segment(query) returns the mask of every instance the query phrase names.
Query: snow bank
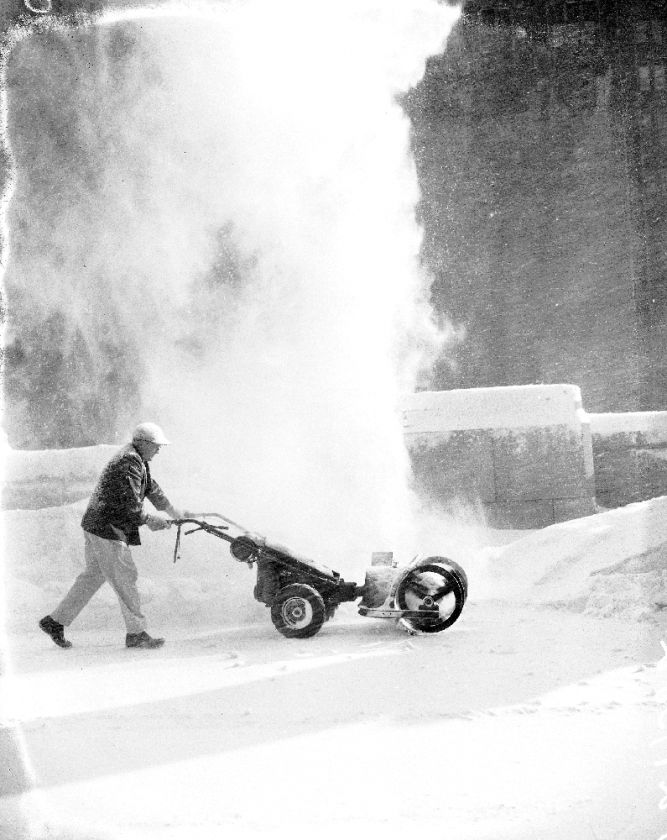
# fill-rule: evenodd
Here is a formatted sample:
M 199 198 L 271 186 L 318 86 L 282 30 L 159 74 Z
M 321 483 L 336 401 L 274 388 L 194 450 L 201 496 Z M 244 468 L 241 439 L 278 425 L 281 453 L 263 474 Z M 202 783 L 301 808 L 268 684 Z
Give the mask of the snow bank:
M 531 534 L 503 547 L 484 549 L 478 573 L 480 587 L 477 594 L 487 598 L 511 599 L 560 606 L 602 616 L 620 616 L 637 619 L 648 617 L 667 605 L 667 497 L 660 497 L 591 516 L 551 526 Z

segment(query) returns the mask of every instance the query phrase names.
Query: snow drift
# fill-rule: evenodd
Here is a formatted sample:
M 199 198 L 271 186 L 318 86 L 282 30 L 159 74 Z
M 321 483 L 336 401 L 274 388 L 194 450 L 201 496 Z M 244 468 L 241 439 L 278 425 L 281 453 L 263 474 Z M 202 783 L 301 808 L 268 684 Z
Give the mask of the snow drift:
M 565 607 L 603 616 L 620 615 L 630 618 L 645 618 L 667 604 L 667 496 L 555 525 L 533 533 L 501 548 L 485 550 L 479 569 L 480 596 L 519 600 Z

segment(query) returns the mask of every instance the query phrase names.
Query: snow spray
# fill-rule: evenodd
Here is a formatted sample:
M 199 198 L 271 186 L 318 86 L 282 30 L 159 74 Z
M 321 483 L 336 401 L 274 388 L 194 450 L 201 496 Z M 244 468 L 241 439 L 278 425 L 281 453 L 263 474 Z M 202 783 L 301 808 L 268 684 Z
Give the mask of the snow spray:
M 38 28 L 15 45 L 7 64 L 8 131 L 17 179 L 8 213 L 12 255 L 6 277 L 10 337 L 37 334 L 65 359 L 70 390 L 50 406 L 50 417 L 68 400 L 113 419 L 105 443 L 124 441 L 135 421 L 159 421 L 174 444 L 162 452 L 153 469 L 175 502 L 191 509 L 217 510 L 353 576 L 368 565 L 372 550 L 412 551 L 412 504 L 398 403 L 401 392 L 412 390 L 449 336 L 428 305 L 429 280 L 419 265 L 420 230 L 414 218 L 419 189 L 409 147 L 409 123 L 397 98 L 422 78 L 426 58 L 442 49 L 459 10 L 428 0 L 281 0 L 248 1 L 104 13 L 91 26 Z

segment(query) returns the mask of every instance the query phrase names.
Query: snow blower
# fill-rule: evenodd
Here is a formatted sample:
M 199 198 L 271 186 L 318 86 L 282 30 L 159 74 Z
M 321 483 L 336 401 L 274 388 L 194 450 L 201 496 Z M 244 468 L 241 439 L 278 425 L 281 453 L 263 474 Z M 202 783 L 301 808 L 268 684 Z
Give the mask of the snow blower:
M 284 636 L 290 638 L 305 638 L 315 635 L 327 620 L 331 619 L 340 603 L 360 600 L 358 614 L 371 618 L 394 619 L 410 633 L 433 633 L 442 631 L 453 624 L 460 616 L 467 597 L 468 582 L 464 569 L 452 560 L 441 556 L 415 557 L 407 567 L 399 567 L 394 564 L 390 553 L 377 555 L 371 568 L 367 570 L 364 585 L 344 580 L 339 573 L 315 561 L 299 556 L 285 547 L 249 531 L 221 514 L 209 513 L 190 518 L 171 520 L 177 527 L 174 564 L 180 556 L 181 536 L 184 525 L 194 525 L 185 534 L 202 531 L 228 542 L 231 555 L 238 561 L 256 567 L 255 599 L 269 607 L 274 627 Z M 208 518 L 218 518 L 227 524 L 208 523 Z

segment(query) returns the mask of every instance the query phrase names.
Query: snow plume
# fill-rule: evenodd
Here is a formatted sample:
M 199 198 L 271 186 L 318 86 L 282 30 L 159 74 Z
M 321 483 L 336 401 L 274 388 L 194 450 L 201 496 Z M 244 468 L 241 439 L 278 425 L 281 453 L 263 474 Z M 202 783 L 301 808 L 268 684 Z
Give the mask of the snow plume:
M 13 255 L 5 281 L 8 295 L 9 425 L 17 437 L 31 418 L 55 435 L 40 446 L 122 441 L 136 420 L 157 419 L 176 444 L 156 461 L 155 472 L 168 476 L 171 495 L 187 506 L 219 509 L 236 519 L 337 561 L 353 552 L 395 548 L 409 540 L 408 466 L 396 404 L 400 390 L 411 389 L 447 339 L 447 328 L 434 323 L 428 302 L 428 281 L 419 268 L 420 231 L 413 217 L 419 191 L 409 149 L 409 124 L 397 98 L 422 77 L 426 57 L 441 50 L 459 10 L 427 0 L 338 0 L 334 2 L 248 0 L 240 3 L 179 7 L 103 16 L 95 26 L 37 31 L 17 44 L 8 63 L 9 135 L 16 162 L 16 187 L 9 213 Z

